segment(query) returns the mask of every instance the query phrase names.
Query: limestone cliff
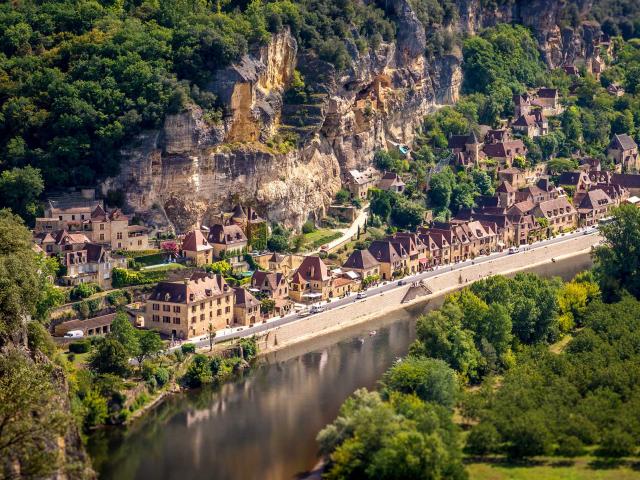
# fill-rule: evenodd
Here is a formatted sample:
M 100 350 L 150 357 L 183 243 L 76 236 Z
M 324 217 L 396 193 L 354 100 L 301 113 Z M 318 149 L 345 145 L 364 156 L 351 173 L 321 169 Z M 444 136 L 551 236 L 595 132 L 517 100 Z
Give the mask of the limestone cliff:
M 321 217 L 348 170 L 370 164 L 376 149 L 394 143 L 411 144 L 416 126 L 431 109 L 457 101 L 462 80 L 460 52 L 437 57 L 427 50 L 427 33 L 407 0 L 393 0 L 388 4 L 397 26 L 397 40 L 361 54 L 354 44 L 349 46 L 353 65 L 345 72 L 337 73 L 333 66 L 298 48 L 295 40 L 286 30 L 274 36 L 268 44 L 247 55 L 236 64 L 218 72 L 208 87 L 225 107 L 222 122 L 212 122 L 197 106 L 177 115 L 167 115 L 163 130 L 144 133 L 124 151 L 125 161 L 120 175 L 106 182 L 103 188 L 123 188 L 130 206 L 140 212 L 154 213 L 157 223 L 171 222 L 179 232 L 199 223 L 207 224 L 211 217 L 238 200 L 251 204 L 270 220 L 297 227 L 309 218 Z M 597 26 L 586 24 L 577 29 L 560 29 L 561 2 L 546 0 L 506 2 L 492 10 L 481 6 L 482 0 L 458 0 L 458 21 L 450 28 L 469 34 L 500 22 L 518 22 L 530 27 L 539 40 L 544 58 L 550 67 L 593 56 Z M 307 98 L 292 98 L 284 94 L 295 69 L 301 72 L 307 85 Z M 283 148 L 284 138 L 297 138 L 296 148 Z M 589 0 L 579 2 L 582 10 L 589 8 Z

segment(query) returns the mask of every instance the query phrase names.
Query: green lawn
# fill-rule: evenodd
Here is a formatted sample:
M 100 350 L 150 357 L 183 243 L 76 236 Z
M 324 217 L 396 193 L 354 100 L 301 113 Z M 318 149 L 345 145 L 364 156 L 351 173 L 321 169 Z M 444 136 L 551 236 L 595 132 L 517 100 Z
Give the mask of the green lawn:
M 470 480 L 633 480 L 640 480 L 640 465 L 628 462 L 624 464 L 608 468 L 597 468 L 590 464 L 592 458 L 585 457 L 572 460 L 555 459 L 540 464 L 532 465 L 513 466 L 508 464 L 500 463 L 493 464 L 489 463 L 470 463 L 466 465 Z
M 331 229 L 322 228 L 310 233 L 304 235 L 305 242 L 305 246 L 313 248 L 317 248 L 335 239 L 339 238 L 342 234 L 341 232 Z

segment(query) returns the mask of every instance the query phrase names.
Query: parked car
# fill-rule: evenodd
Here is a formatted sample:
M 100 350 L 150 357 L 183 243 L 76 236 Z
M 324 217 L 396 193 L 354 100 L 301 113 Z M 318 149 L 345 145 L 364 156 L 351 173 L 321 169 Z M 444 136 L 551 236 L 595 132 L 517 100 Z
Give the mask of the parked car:
M 313 305 L 311 308 L 310 313 L 313 314 L 319 313 L 325 311 L 326 309 L 326 307 L 322 305 Z
M 64 338 L 79 338 L 84 337 L 84 335 L 83 330 L 71 330 L 67 332 L 66 332 L 64 336 Z
M 399 280 L 397 284 L 398 286 L 402 286 L 406 285 L 406 281 L 404 280 Z
M 358 291 L 356 298 L 359 299 L 363 299 L 367 297 L 367 293 L 363 291 L 359 292 Z
M 519 252 L 520 251 L 519 247 L 517 247 L 513 246 L 515 247 L 510 247 L 508 251 L 508 254 L 514 254 Z

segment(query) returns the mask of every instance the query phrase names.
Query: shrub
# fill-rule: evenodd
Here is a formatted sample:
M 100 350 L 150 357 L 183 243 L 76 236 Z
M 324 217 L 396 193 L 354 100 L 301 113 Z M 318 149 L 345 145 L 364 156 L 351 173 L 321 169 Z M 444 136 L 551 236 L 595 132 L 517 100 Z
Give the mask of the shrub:
M 595 454 L 600 457 L 611 458 L 618 458 L 630 456 L 634 454 L 635 444 L 633 437 L 629 434 L 619 429 L 614 429 L 607 432 L 602 436 L 600 447 L 596 450 Z
M 185 355 L 182 350 L 174 350 L 173 354 L 176 362 L 181 363 L 183 360 L 184 362 Z
M 584 445 L 580 439 L 574 436 L 567 436 L 559 439 L 559 444 L 556 450 L 556 455 L 567 457 L 576 457 L 581 456 L 585 454 L 585 450 Z
M 490 423 L 483 422 L 473 427 L 467 438 L 465 449 L 467 453 L 479 455 L 485 455 L 489 453 L 493 453 L 497 451 L 500 445 L 500 436 L 494 425 Z
M 67 356 L 67 360 L 71 363 L 75 361 L 75 353 L 69 353 Z
M 196 348 L 195 344 L 191 343 L 186 343 L 182 345 L 181 346 L 181 352 L 186 355 L 191 354 L 196 352 Z
M 205 355 L 197 354 L 194 357 L 186 372 L 184 380 L 189 387 L 195 388 L 212 382 L 213 378 L 209 361 Z
M 158 367 L 155 372 L 155 379 L 159 387 L 160 386 L 161 387 L 168 383 L 168 382 L 170 378 L 170 373 L 168 369 L 164 367 Z
M 76 354 L 78 354 L 87 353 L 89 350 L 91 345 L 89 341 L 85 340 L 80 341 L 74 342 L 69 345 L 69 352 Z
M 308 220 L 303 224 L 302 229 L 302 233 L 304 234 L 308 234 L 314 232 L 316 229 L 315 225 L 312 221 Z
M 100 288 L 96 283 L 80 283 L 71 290 L 70 295 L 71 300 L 78 300 L 86 298 L 102 290 Z
M 154 364 L 148 361 L 144 361 L 142 365 L 141 372 L 142 378 L 146 381 L 148 381 L 155 376 L 156 372 L 156 368 Z

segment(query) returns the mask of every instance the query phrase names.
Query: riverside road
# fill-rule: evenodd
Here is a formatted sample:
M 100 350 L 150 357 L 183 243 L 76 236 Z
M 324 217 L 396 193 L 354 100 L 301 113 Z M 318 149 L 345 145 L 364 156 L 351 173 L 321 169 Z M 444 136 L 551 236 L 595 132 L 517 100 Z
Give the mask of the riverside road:
M 426 271 L 396 280 L 384 283 L 366 290 L 367 297 L 363 299 L 358 299 L 355 294 L 346 297 L 334 299 L 329 303 L 322 304 L 326 311 L 330 311 L 351 303 L 366 302 L 367 298 L 384 294 L 407 284 L 428 280 L 444 273 L 458 270 L 462 271 L 469 266 L 492 262 L 497 259 L 508 256 L 515 258 L 525 252 L 547 248 L 555 244 L 568 241 L 583 236 L 592 236 L 598 234 L 598 230 L 594 228 L 587 230 L 578 231 L 520 247 L 519 252 L 510 254 L 507 250 L 450 265 L 441 266 L 433 270 Z M 311 313 L 301 318 L 296 312 L 286 316 L 274 319 L 264 323 L 241 329 L 241 327 L 219 331 L 213 343 L 217 343 L 237 338 L 248 337 L 296 321 L 311 321 L 315 315 Z M 209 338 L 205 336 L 190 340 L 199 348 L 209 346 Z M 490 272 L 490 274 L 498 274 L 501 272 Z

